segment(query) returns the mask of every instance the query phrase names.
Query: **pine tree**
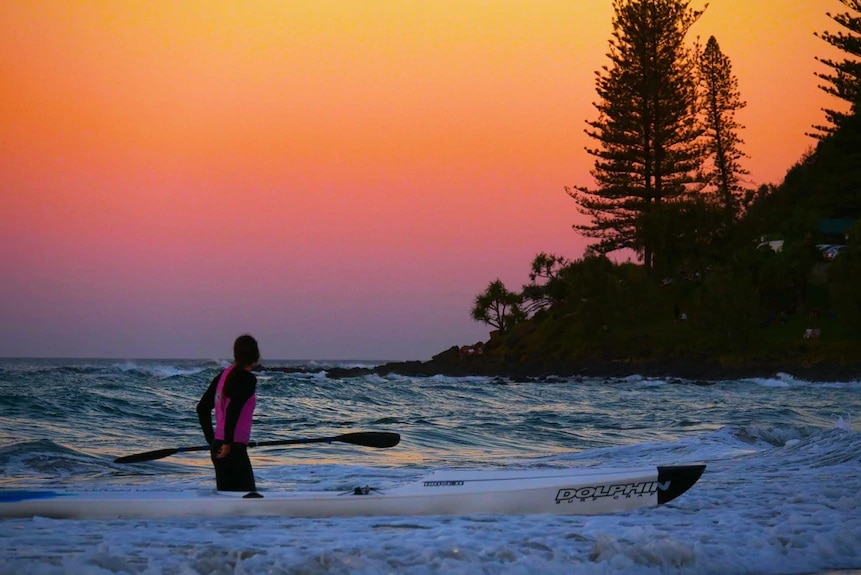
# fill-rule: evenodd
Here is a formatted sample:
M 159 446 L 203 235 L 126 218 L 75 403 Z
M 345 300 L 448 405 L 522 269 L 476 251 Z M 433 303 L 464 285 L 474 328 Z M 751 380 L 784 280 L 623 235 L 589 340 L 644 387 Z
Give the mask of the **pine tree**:
M 735 119 L 735 113 L 746 106 L 738 89 L 738 80 L 733 74 L 730 59 L 722 53 L 715 37 L 711 35 L 704 50 L 698 48 L 700 77 L 705 131 L 705 144 L 708 160 L 705 176 L 708 183 L 717 196 L 725 214 L 731 219 L 735 218 L 753 193 L 744 185 L 743 176 L 750 173 L 741 166 L 741 160 L 747 156 L 739 149 L 743 142 L 737 132 L 743 128 Z
M 830 18 L 851 33 L 840 32 L 835 34 L 828 32 L 816 35 L 849 56 L 840 61 L 816 57 L 818 61 L 832 69 L 833 73 L 815 73 L 818 77 L 828 83 L 819 86 L 822 90 L 849 103 L 850 107 L 849 113 L 828 109 L 823 109 L 829 124 L 812 126 L 818 133 L 809 134 L 814 137 L 821 138 L 833 133 L 843 122 L 847 116 L 857 113 L 861 108 L 861 47 L 861 0 L 838 0 L 857 14 L 849 12 L 834 15 L 827 13 Z
M 592 219 L 590 224 L 573 226 L 576 231 L 600 241 L 590 247 L 603 254 L 625 248 L 633 249 L 641 256 L 647 270 L 652 270 L 657 255 L 655 236 L 661 232 L 653 227 L 662 218 L 650 218 L 649 213 L 663 202 L 684 197 L 694 182 L 702 154 L 697 142 L 701 132 L 697 119 L 697 100 L 694 57 L 684 43 L 685 34 L 702 13 L 690 9 L 688 0 L 614 0 L 615 13 L 609 52 L 610 65 L 596 72 L 598 119 L 587 123 L 586 133 L 600 145 L 586 151 L 597 158 L 592 173 L 597 185 L 595 189 L 578 186 L 565 188 L 579 205 L 579 211 Z

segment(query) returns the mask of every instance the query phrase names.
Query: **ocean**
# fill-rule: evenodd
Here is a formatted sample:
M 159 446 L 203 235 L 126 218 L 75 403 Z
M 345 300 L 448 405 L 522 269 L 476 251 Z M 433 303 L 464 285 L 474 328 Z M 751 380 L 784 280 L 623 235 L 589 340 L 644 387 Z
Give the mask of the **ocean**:
M 392 431 L 401 434 L 401 444 L 385 450 L 336 443 L 249 449 L 259 490 L 293 488 L 343 491 L 366 485 L 384 488 L 412 481 L 435 469 L 612 468 L 704 462 L 709 468 L 694 488 L 665 506 L 606 516 L 490 516 L 337 518 L 329 519 L 259 518 L 115 520 L 0 519 L 0 575 L 195 574 L 612 574 L 715 573 L 798 574 L 861 571 L 861 382 L 807 382 L 779 373 L 773 377 L 709 382 L 637 377 L 615 379 L 563 378 L 522 383 L 490 378 L 368 376 L 330 381 L 323 373 L 260 372 L 253 439 L 258 441 L 332 436 L 355 431 Z M 193 446 L 205 443 L 194 412 L 198 397 L 227 361 L 0 359 L 0 489 L 190 490 L 215 487 L 207 452 L 186 453 L 134 466 L 113 463 L 114 457 L 166 447 Z M 372 366 L 374 362 L 269 362 L 266 366 Z

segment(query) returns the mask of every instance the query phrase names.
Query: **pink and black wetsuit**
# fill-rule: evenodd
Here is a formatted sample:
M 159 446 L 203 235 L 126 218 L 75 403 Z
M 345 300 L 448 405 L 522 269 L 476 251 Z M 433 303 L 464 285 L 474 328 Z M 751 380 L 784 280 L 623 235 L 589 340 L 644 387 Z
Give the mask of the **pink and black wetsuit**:
M 255 491 L 256 488 L 252 468 L 247 453 L 247 444 L 250 438 L 253 414 L 256 403 L 256 377 L 250 372 L 232 365 L 213 379 L 197 406 L 198 418 L 206 440 L 212 447 L 211 455 L 216 474 L 217 489 L 221 491 Z M 217 459 L 216 455 L 223 444 L 231 444 L 231 451 L 225 458 Z M 229 394 L 224 393 L 225 383 L 233 373 L 229 388 Z M 214 409 L 216 413 L 216 426 L 213 430 L 211 414 Z
M 227 443 L 236 443 L 247 444 L 250 439 L 253 413 L 256 405 L 256 395 L 254 391 L 256 387 L 256 379 L 253 375 L 246 371 L 254 381 L 245 386 L 246 392 L 250 390 L 250 394 L 237 394 L 235 389 L 230 390 L 233 397 L 227 397 L 224 392 L 224 386 L 229 375 L 235 368 L 231 367 L 224 370 L 218 380 L 216 386 L 214 403 L 215 405 L 216 423 L 214 439 Z

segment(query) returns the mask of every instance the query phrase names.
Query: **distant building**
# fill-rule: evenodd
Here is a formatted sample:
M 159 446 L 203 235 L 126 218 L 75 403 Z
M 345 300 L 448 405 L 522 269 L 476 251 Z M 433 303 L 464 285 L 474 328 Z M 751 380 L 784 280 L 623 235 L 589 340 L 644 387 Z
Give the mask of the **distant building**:
M 817 224 L 817 248 L 825 259 L 834 259 L 838 253 L 846 248 L 849 232 L 856 224 L 858 220 L 850 218 L 828 218 L 819 220 Z M 776 236 L 771 234 L 760 238 L 756 249 L 769 249 L 775 253 L 780 253 L 784 246 L 784 239 L 771 239 Z
M 757 247 L 757 249 L 767 248 L 776 253 L 778 253 L 782 251 L 784 240 L 772 240 L 770 241 L 762 241 Z

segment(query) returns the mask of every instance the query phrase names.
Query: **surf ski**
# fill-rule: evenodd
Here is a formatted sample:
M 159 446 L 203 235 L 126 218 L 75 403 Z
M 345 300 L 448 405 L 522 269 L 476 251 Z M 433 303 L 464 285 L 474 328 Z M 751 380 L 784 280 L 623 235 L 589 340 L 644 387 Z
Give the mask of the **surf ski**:
M 595 515 L 625 512 L 668 503 L 691 488 L 703 474 L 706 465 L 672 465 L 626 469 L 438 470 L 414 482 L 383 490 L 361 487 L 345 492 L 268 490 L 250 493 L 207 490 L 163 491 L 137 490 L 115 491 L 0 490 L 0 518 L 41 517 L 81 519 L 114 519 L 263 516 L 319 518 L 324 517 L 502 514 L 509 515 L 538 514 Z

